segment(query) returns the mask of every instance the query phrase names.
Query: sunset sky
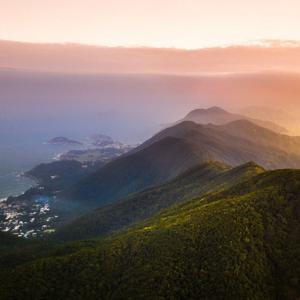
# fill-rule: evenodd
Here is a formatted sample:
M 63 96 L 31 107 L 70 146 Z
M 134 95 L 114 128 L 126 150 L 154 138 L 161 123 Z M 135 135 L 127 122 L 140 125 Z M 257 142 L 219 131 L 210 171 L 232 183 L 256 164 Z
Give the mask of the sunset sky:
M 286 117 L 283 124 L 300 135 L 299 115 L 300 83 L 300 0 L 104 0 L 0 0 L 0 127 L 26 131 L 41 130 L 44 135 L 44 123 L 52 135 L 61 133 L 62 128 L 73 133 L 93 131 L 95 127 L 119 139 L 139 142 L 158 130 L 162 124 L 169 123 L 181 118 L 192 109 L 217 105 L 236 112 L 251 106 L 265 106 L 286 111 L 296 117 Z M 292 124 L 287 124 L 286 120 L 292 120 Z
M 300 0 L 254 0 L 250 1 L 240 0 L 212 0 L 208 1 L 194 0 L 74 0 L 0 0 L 0 39 L 36 42 L 71 42 L 114 46 L 119 45 L 126 46 L 139 45 L 157 47 L 197 48 L 233 44 L 246 43 L 264 39 L 287 40 L 300 40 L 300 17 Z

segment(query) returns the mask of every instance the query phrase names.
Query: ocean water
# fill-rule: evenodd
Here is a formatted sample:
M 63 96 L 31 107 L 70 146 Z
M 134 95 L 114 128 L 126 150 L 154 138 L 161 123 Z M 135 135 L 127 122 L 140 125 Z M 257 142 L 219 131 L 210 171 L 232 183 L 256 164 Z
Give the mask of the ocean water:
M 44 144 L 46 143 L 42 138 L 32 139 L 28 141 L 6 138 L 2 137 L 0 147 L 0 199 L 3 199 L 12 196 L 20 195 L 28 189 L 36 184 L 33 180 L 22 175 L 22 173 L 27 171 L 39 164 L 53 161 L 56 156 L 66 151 L 74 149 L 74 146 L 65 146 Z

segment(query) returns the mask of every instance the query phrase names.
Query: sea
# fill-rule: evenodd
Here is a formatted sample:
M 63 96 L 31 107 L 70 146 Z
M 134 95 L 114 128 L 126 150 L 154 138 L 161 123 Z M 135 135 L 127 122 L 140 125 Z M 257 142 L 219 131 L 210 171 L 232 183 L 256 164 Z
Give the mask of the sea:
M 10 196 L 16 196 L 23 193 L 32 186 L 36 185 L 35 181 L 27 177 L 23 176 L 23 173 L 31 169 L 41 163 L 45 163 L 53 161 L 62 153 L 74 149 L 74 146 L 66 145 L 51 145 L 46 143 L 42 138 L 32 139 L 27 141 L 1 137 L 0 149 L 0 202 Z

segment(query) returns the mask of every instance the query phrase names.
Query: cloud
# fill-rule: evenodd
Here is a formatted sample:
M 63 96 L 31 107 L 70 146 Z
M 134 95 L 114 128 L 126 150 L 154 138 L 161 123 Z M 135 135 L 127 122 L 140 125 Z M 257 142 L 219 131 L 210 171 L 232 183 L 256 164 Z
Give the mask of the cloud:
M 293 72 L 300 72 L 300 43 L 295 41 L 262 40 L 260 44 L 248 45 L 240 45 L 192 50 L 140 47 L 135 48 L 117 47 L 106 47 L 75 44 L 36 44 L 4 41 L 0 41 L 0 67 L 5 68 L 22 69 L 42 71 L 77 73 L 114 73 L 169 74 L 187 75 L 194 74 L 216 73 L 255 72 L 269 70 L 277 70 Z

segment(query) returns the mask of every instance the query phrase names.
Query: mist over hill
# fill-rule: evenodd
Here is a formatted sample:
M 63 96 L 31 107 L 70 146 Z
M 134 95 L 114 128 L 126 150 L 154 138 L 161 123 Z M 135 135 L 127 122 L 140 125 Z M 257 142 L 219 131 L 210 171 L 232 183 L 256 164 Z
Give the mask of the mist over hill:
M 251 118 L 246 115 L 236 114 L 231 113 L 225 110 L 220 107 L 215 106 L 207 109 L 196 109 L 188 113 L 181 121 L 192 121 L 196 123 L 205 124 L 210 124 L 210 123 L 218 125 L 223 125 L 234 121 L 243 120 L 247 120 L 255 124 L 265 128 L 269 129 L 278 133 L 287 134 L 288 130 L 286 128 L 282 127 L 271 121 L 265 121 L 262 119 Z
M 34 135 L 48 139 L 54 136 L 72 136 L 79 138 L 101 131 L 121 141 L 132 143 L 141 142 L 156 132 L 165 124 L 169 124 L 178 120 L 184 115 L 196 108 L 210 107 L 212 103 L 233 112 L 251 104 L 259 104 L 263 101 L 271 107 L 280 107 L 284 105 L 286 110 L 298 114 L 297 105 L 300 93 L 300 76 L 296 74 L 278 73 L 261 73 L 206 76 L 140 75 L 116 75 L 41 73 L 23 71 L 1 70 L 0 75 L 0 98 L 1 104 L 0 121 L 1 125 L 0 132 L 2 136 L 8 131 L 24 138 L 28 135 Z M 288 129 L 297 134 L 292 125 L 288 124 Z M 299 119 L 295 118 L 293 122 L 296 125 Z M 278 123 L 278 125 L 285 127 L 286 124 Z M 265 120 L 261 115 L 259 119 Z

